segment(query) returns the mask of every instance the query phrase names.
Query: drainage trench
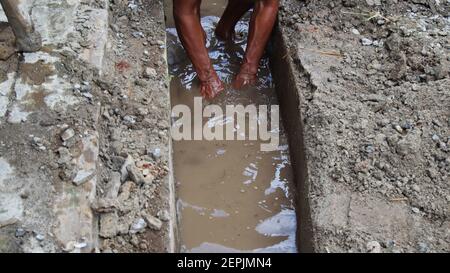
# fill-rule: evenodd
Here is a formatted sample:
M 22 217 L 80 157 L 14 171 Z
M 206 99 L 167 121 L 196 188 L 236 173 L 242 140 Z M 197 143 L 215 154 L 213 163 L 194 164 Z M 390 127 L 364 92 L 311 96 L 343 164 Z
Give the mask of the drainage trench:
M 261 144 L 268 141 L 253 140 L 226 140 L 182 140 L 173 142 L 173 160 L 177 197 L 178 237 L 179 252 L 296 252 L 298 243 L 296 207 L 297 206 L 294 182 L 299 176 L 292 167 L 290 159 L 288 141 L 282 123 L 276 128 L 269 129 L 279 132 L 279 146 L 275 151 L 261 152 Z M 208 36 L 207 44 L 215 69 L 221 78 L 227 85 L 226 91 L 212 101 L 202 101 L 202 109 L 208 105 L 218 105 L 225 114 L 227 106 L 268 105 L 278 105 L 276 90 L 270 70 L 269 56 L 264 56 L 259 73 L 260 82 L 256 87 L 243 91 L 233 90 L 229 85 L 237 72 L 245 50 L 248 27 L 249 15 L 245 16 L 236 28 L 236 40 L 231 44 L 226 44 L 216 39 L 214 33 L 215 26 L 226 4 L 225 0 L 215 1 L 204 1 L 202 8 L 202 24 Z M 166 2 L 167 28 L 167 43 L 169 70 L 171 77 L 171 102 L 173 108 L 182 105 L 188 106 L 193 116 L 198 109 L 200 96 L 194 70 L 183 49 L 173 26 L 171 0 Z M 202 126 L 210 126 L 223 125 L 224 131 L 227 122 L 235 122 L 228 116 L 215 116 L 202 119 Z M 260 122 L 260 116 L 251 122 L 252 117 L 246 118 L 246 128 Z M 176 127 L 181 116 L 173 116 L 173 123 Z M 190 130 L 196 131 L 193 118 Z

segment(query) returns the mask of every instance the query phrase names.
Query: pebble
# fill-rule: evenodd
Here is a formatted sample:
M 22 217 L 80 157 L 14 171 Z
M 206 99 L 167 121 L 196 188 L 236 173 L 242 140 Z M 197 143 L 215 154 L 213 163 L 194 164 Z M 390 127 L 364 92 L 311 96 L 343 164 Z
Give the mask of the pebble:
M 20 197 L 23 199 L 27 199 L 29 197 L 30 193 L 28 190 L 24 190 L 20 193 Z
M 155 148 L 152 152 L 151 154 L 154 159 L 157 160 L 161 158 L 161 149 L 159 148 Z
M 117 213 L 113 212 L 109 212 L 111 213 L 104 213 L 100 215 L 100 226 L 99 235 L 103 238 L 111 238 L 117 235 L 118 231 L 118 223 L 119 219 Z
M 139 185 L 144 184 L 146 181 L 145 177 L 143 175 L 139 169 L 133 164 L 128 166 L 127 167 L 128 175 L 130 179 L 134 182 Z
M 168 211 L 166 210 L 160 210 L 157 214 L 157 216 L 160 220 L 165 221 L 169 221 L 170 219 L 170 215 Z
M 146 68 L 145 68 L 143 76 L 147 78 L 153 78 L 157 76 L 157 72 L 154 68 L 148 67 Z
M 58 152 L 59 158 L 57 162 L 60 164 L 64 164 L 69 162 L 72 158 L 71 154 L 69 150 L 70 149 L 68 149 L 64 147 L 60 147 L 59 149 L 58 147 Z
M 418 208 L 414 207 L 413 206 L 412 211 L 417 214 L 421 212 L 420 211 Z
M 369 144 L 370 145 L 366 145 L 365 149 L 366 153 L 370 154 L 374 152 L 374 150 L 375 150 L 373 145 Z
M 70 139 L 75 136 L 75 132 L 72 128 L 68 128 L 70 129 L 65 130 L 61 136 L 61 139 L 64 141 L 66 141 Z
M 130 124 L 135 124 L 136 122 L 136 117 L 131 115 L 126 115 L 125 117 L 124 115 L 123 121 L 124 119 L 125 123 Z
M 153 216 L 148 214 L 144 214 L 143 216 L 145 220 L 148 225 L 149 228 L 153 230 L 161 230 L 162 226 L 162 224 L 161 220 Z
M 80 249 L 87 247 L 87 243 L 85 242 L 78 242 L 74 244 L 74 247 Z
M 399 125 L 395 125 L 394 128 L 398 133 L 402 134 L 404 132 L 401 126 Z
M 432 140 L 436 142 L 440 140 L 440 138 L 437 134 L 433 134 L 432 139 Z
M 369 46 L 373 44 L 373 41 L 367 38 L 362 38 L 361 40 L 361 44 L 364 46 Z
M 143 218 L 138 218 L 140 219 L 136 219 L 132 224 L 130 228 L 130 234 L 134 234 L 142 232 L 147 227 L 147 223 L 146 222 Z
M 404 122 L 401 126 L 402 129 L 405 130 L 410 130 L 412 127 L 410 123 L 408 122 Z
M 38 234 L 34 237 L 39 241 L 43 241 L 45 238 L 45 236 L 41 234 Z
M 135 164 L 134 161 L 133 157 L 130 155 L 128 155 L 126 159 L 121 168 L 121 182 L 125 182 L 125 181 L 128 176 L 128 169 L 127 171 L 129 165 Z
M 15 236 L 18 237 L 23 237 L 26 233 L 26 231 L 24 229 L 20 228 L 18 228 L 15 233 Z
M 366 247 L 368 252 L 371 253 L 381 253 L 381 246 L 379 242 L 375 241 L 371 241 L 367 243 Z
M 43 140 L 42 139 L 37 137 L 33 137 L 32 142 L 33 146 L 37 149 L 42 151 L 46 150 L 46 148 L 43 143 Z
M 425 253 L 429 252 L 429 248 L 427 244 L 422 242 L 419 242 L 418 244 L 418 248 L 419 252 L 424 253 Z
M 360 35 L 360 32 L 356 29 L 355 28 L 351 30 L 352 33 L 356 35 Z

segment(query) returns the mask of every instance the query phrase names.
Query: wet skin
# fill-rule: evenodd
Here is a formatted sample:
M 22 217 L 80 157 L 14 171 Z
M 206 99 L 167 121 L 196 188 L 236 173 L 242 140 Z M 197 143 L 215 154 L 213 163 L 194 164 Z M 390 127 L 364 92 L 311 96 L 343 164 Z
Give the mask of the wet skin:
M 215 33 L 218 38 L 227 41 L 232 41 L 236 24 L 246 12 L 253 8 L 253 11 L 250 22 L 248 41 L 246 51 L 241 66 L 240 71 L 235 78 L 232 84 L 233 88 L 238 89 L 254 85 L 258 82 L 257 75 L 258 67 L 276 20 L 279 4 L 279 0 L 229 0 L 226 8 L 219 22 Z M 207 99 L 212 99 L 222 92 L 225 88 L 223 83 L 219 78 L 214 70 L 205 45 L 206 36 L 200 22 L 200 8 L 202 0 L 173 0 L 173 10 L 176 28 L 181 41 L 188 55 L 194 66 L 200 81 L 200 89 L 201 95 Z

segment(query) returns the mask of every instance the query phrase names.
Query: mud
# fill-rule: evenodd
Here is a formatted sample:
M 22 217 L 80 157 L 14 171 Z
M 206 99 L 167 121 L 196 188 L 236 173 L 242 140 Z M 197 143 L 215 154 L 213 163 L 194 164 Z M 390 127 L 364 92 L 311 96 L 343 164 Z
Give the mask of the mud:
M 177 203 L 179 223 L 181 251 L 196 252 L 252 251 L 257 252 L 296 252 L 295 234 L 296 224 L 293 196 L 292 174 L 286 138 L 282 127 L 270 129 L 280 131 L 280 145 L 278 150 L 273 152 L 260 152 L 260 141 L 206 141 L 174 141 L 174 168 L 178 199 Z M 232 45 L 218 41 L 213 33 L 226 1 L 206 1 L 202 7 L 202 24 L 208 36 L 207 43 L 214 66 L 220 77 L 227 85 L 226 91 L 217 98 L 204 104 L 217 104 L 225 111 L 225 105 L 275 105 L 277 101 L 267 56 L 263 59 L 259 74 L 260 82 L 256 87 L 242 91 L 233 90 L 229 85 L 237 72 L 245 50 L 249 16 L 245 17 L 236 28 L 237 38 Z M 171 101 L 173 106 L 182 104 L 194 109 L 194 97 L 200 96 L 192 67 L 184 52 L 173 28 L 169 28 L 167 32 L 168 38 L 168 56 L 172 78 L 171 85 Z M 203 120 L 203 125 L 217 123 L 225 117 L 214 117 Z M 251 122 L 247 120 L 246 129 Z
M 52 66 L 43 62 L 44 61 L 38 61 L 40 62 L 29 64 L 31 63 L 24 63 L 20 65 L 21 73 L 22 80 L 28 84 L 33 85 L 40 85 L 44 83 L 48 80 L 48 77 L 55 74 L 55 72 Z

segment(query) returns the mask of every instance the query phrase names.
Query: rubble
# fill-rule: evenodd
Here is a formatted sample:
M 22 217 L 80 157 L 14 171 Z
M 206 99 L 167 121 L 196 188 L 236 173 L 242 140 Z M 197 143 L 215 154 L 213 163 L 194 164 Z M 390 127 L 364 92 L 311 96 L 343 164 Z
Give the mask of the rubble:
M 310 218 L 299 218 L 304 223 L 310 221 L 313 232 L 308 250 L 338 252 L 415 252 L 419 251 L 448 252 L 450 243 L 444 236 L 449 226 L 447 197 L 449 193 L 448 180 L 450 170 L 446 160 L 448 153 L 439 138 L 449 133 L 448 120 L 450 105 L 449 71 L 441 68 L 450 67 L 448 59 L 448 41 L 439 32 L 448 33 L 449 27 L 447 17 L 448 3 L 428 5 L 434 1 L 363 1 L 310 1 L 284 0 L 281 8 L 279 29 L 276 34 L 285 45 L 289 56 L 287 64 L 293 71 L 293 76 L 281 79 L 297 86 L 300 112 L 303 121 L 304 151 L 308 174 L 302 194 L 309 206 Z M 395 241 L 395 247 L 389 247 L 382 242 Z M 425 243 L 428 247 L 416 247 L 418 242 Z M 284 50 L 278 44 L 274 50 Z
M 175 250 L 171 201 L 169 118 L 170 109 L 166 69 L 163 7 L 160 1 L 89 1 L 81 0 L 54 2 L 35 0 L 30 14 L 43 38 L 45 51 L 19 55 L 13 45 L 11 31 L 4 23 L 0 25 L 0 206 L 0 226 L 6 235 L 4 247 L 27 252 L 50 251 L 91 252 L 97 249 L 104 252 L 162 252 Z M 284 36 L 289 51 L 286 55 L 294 70 L 295 83 L 302 89 L 299 99 L 304 128 L 305 156 L 308 166 L 308 198 L 313 228 L 311 239 L 314 251 L 351 252 L 446 252 L 450 244 L 446 236 L 448 228 L 449 176 L 449 75 L 447 3 L 428 1 L 311 1 L 283 0 L 277 33 Z
M 157 145 L 168 146 L 168 139 L 163 143 L 157 135 L 151 133 L 155 123 L 141 124 L 143 114 L 149 118 L 157 120 L 167 116 L 170 111 L 168 94 L 162 95 L 167 89 L 167 84 L 156 79 L 156 66 L 164 71 L 165 62 L 164 49 L 146 44 L 146 49 L 142 40 L 164 40 L 163 7 L 159 1 L 150 1 L 143 6 L 141 2 L 133 10 L 124 5 L 125 1 L 110 2 L 105 0 L 91 1 L 79 0 L 50 3 L 43 0 L 36 0 L 28 7 L 37 31 L 42 35 L 44 50 L 34 53 L 17 54 L 11 30 L 3 22 L 0 26 L 0 136 L 2 143 L 0 154 L 6 157 L 7 162 L 14 162 L 14 188 L 0 187 L 1 207 L 5 207 L 2 201 L 8 201 L 8 210 L 0 213 L 1 226 L 20 225 L 22 229 L 9 234 L 11 242 L 21 239 L 20 250 L 27 252 L 91 252 L 97 249 L 98 236 L 113 244 L 114 251 L 173 251 L 174 245 L 169 224 L 162 225 L 154 244 L 132 244 L 128 237 L 130 227 L 145 206 L 153 213 L 171 206 L 166 189 L 169 182 L 162 173 L 154 171 L 165 166 L 155 166 L 155 170 L 146 168 L 132 169 L 133 175 L 129 176 L 126 166 L 120 171 L 127 155 L 139 161 L 145 156 L 146 146 Z M 40 234 L 46 234 L 44 240 L 38 242 L 34 236 L 30 237 L 21 230 L 38 230 Z M 149 72 L 142 89 L 133 84 L 143 76 L 142 71 Z M 151 100 L 157 108 L 154 112 L 133 110 L 147 108 Z M 1 183 L 9 179 L 0 160 Z M 131 28 L 135 30 L 116 36 L 114 32 Z M 148 53 L 145 61 L 140 60 L 144 51 Z M 141 25 L 136 25 L 135 17 L 141 19 Z M 116 128 L 110 137 L 109 128 Z M 134 236 L 149 236 L 146 232 Z M 159 165 L 166 165 L 167 161 L 161 161 Z M 130 182 L 131 177 L 139 183 Z M 151 195 L 156 191 L 158 198 Z M 141 33 L 135 37 L 132 32 Z M 48 23 L 58 21 L 57 25 Z M 106 46 L 107 40 L 112 47 Z

